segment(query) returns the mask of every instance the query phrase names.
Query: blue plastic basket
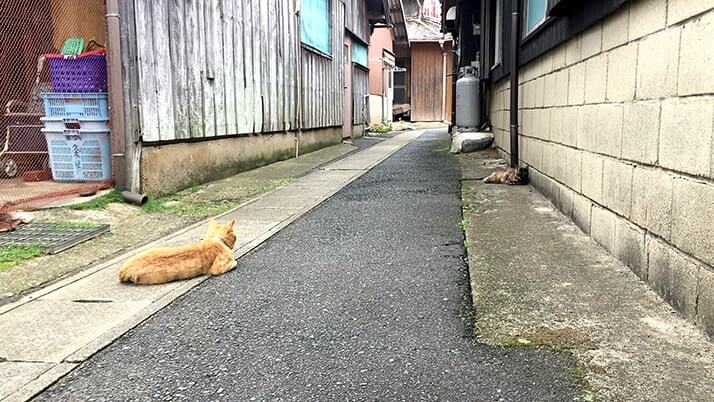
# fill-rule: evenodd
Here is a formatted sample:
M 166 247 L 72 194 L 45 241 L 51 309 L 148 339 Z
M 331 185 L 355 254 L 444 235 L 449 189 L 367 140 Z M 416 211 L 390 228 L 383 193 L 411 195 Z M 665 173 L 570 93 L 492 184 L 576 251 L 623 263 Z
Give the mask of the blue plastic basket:
M 53 180 L 67 182 L 106 181 L 111 179 L 111 157 L 110 138 L 108 130 L 73 130 L 51 131 L 43 129 L 47 143 Z
M 108 119 L 109 115 L 108 108 L 108 98 L 107 93 L 60 93 L 52 92 L 43 94 L 45 114 L 45 116 L 53 118 L 58 117 L 66 117 L 70 118 L 89 117 Z

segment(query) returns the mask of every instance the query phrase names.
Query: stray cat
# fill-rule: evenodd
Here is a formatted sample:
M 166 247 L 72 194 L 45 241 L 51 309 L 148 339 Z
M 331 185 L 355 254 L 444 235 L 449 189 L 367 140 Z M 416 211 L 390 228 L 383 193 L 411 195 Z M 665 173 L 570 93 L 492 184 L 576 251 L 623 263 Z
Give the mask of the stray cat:
M 528 174 L 528 168 L 520 168 L 516 169 L 512 168 L 498 168 L 483 180 L 486 183 L 516 185 L 523 185 L 528 184 L 529 179 Z
M 205 238 L 200 242 L 184 246 L 160 248 L 145 251 L 134 256 L 125 262 L 118 273 L 120 282 L 129 282 L 148 285 L 188 279 L 206 274 L 219 275 L 234 269 L 237 264 L 232 251 L 236 238 L 234 231 L 235 220 L 223 224 L 211 221 Z

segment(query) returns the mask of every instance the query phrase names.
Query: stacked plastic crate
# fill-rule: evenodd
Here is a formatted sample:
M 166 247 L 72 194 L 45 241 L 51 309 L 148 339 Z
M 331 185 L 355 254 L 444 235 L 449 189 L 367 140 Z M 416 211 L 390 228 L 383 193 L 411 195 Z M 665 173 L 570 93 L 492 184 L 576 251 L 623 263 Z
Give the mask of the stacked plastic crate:
M 49 65 L 53 92 L 43 93 L 45 114 L 42 119 L 44 126 L 43 132 L 47 141 L 53 180 L 67 182 L 106 181 L 111 179 L 111 158 L 107 87 L 106 55 L 104 49 L 74 55 L 58 54 L 46 55 Z

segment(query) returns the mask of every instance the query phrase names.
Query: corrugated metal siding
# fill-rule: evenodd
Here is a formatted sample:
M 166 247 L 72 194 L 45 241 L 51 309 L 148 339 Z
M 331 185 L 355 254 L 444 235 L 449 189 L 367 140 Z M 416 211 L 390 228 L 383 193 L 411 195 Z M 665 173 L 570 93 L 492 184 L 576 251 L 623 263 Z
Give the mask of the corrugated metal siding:
M 315 128 L 342 125 L 343 58 L 342 41 L 344 22 L 344 7 L 339 0 L 331 0 L 332 58 L 328 58 L 300 48 L 294 0 L 134 0 L 139 84 L 140 123 L 144 141 L 164 141 L 252 133 L 285 131 L 297 128 L 298 111 L 297 100 L 299 62 L 303 68 L 304 128 Z
M 367 106 L 368 108 L 367 98 L 369 87 L 369 72 L 353 65 L 353 72 L 352 76 L 353 84 L 352 88 L 353 90 L 353 125 L 362 124 L 367 122 L 368 114 Z
M 346 15 L 345 28 L 361 40 L 368 44 L 370 35 L 369 24 L 367 19 L 366 2 L 365 0 L 344 0 L 346 11 Z

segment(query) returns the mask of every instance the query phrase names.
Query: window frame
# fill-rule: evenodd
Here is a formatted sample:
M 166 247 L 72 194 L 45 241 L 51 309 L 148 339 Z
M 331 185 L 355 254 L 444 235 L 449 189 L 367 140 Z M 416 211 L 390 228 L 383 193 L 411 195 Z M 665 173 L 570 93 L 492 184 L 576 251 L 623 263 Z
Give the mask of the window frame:
M 543 5 L 543 17 L 537 21 L 533 27 L 529 31 L 528 27 L 529 11 L 529 5 L 531 0 L 526 0 L 523 4 L 523 25 L 525 29 L 523 29 L 523 39 L 527 38 L 536 32 L 549 20 L 548 11 L 550 2 L 548 0 L 544 0 Z

